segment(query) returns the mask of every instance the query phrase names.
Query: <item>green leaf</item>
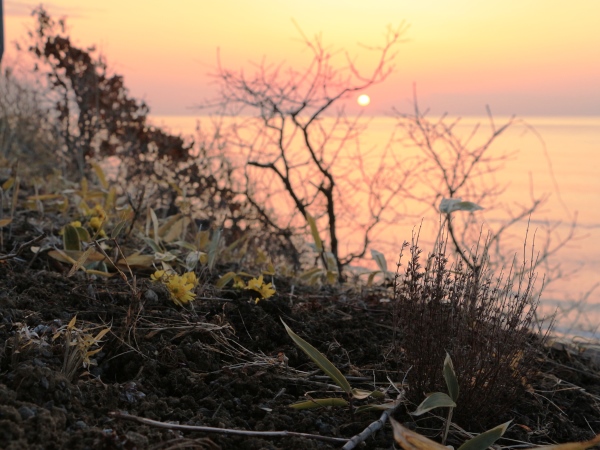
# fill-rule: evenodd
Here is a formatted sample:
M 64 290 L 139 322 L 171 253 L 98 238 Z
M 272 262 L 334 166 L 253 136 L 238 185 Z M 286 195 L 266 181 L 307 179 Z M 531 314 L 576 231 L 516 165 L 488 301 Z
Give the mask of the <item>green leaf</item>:
M 334 273 L 337 273 L 338 271 L 337 263 L 334 254 L 331 252 L 325 252 L 325 259 L 327 267 L 327 270 Z
M 7 191 L 14 185 L 15 181 L 15 177 L 10 177 L 9 179 L 5 181 L 2 185 L 2 189 L 5 193 Z
M 218 248 L 221 236 L 221 229 L 219 228 L 214 230 L 210 243 L 208 247 L 208 268 L 211 273 L 213 269 L 218 255 Z
M 106 179 L 105 174 L 103 170 L 100 166 L 99 164 L 93 162 L 91 164 L 97 177 L 100 182 L 101 186 L 105 189 L 108 189 L 108 183 Z
M 116 239 L 122 231 L 128 224 L 128 220 L 124 219 L 120 221 L 119 221 L 113 229 L 111 233 L 111 237 L 112 239 Z
M 352 389 L 348 381 L 338 369 L 321 353 L 315 348 L 292 331 L 282 319 L 281 320 L 288 334 L 300 349 L 306 353 L 320 369 L 324 372 L 339 386 L 350 396 L 352 392 Z
M 446 393 L 437 392 L 430 395 L 418 406 L 416 411 L 415 411 L 410 414 L 417 416 L 421 415 L 435 408 L 442 407 L 456 407 L 456 404 Z
M 85 250 L 77 260 L 70 270 L 67 275 L 67 278 L 71 277 L 76 272 L 81 268 L 84 268 L 84 264 L 88 259 L 91 253 L 95 251 L 94 247 L 90 246 Z
M 187 270 L 189 271 L 193 271 L 197 265 L 198 262 L 200 258 L 200 256 L 202 252 L 198 251 L 190 251 L 186 257 L 185 264 Z
M 600 443 L 600 434 L 595 436 L 595 437 L 588 441 L 580 442 L 575 442 L 560 444 L 549 445 L 543 446 L 535 447 L 535 450 L 584 450 L 597 445 Z
M 226 285 L 232 280 L 233 280 L 236 275 L 236 273 L 232 271 L 229 272 L 220 277 L 215 286 L 220 289 L 221 289 Z
M 385 257 L 382 253 L 375 250 L 371 249 L 371 254 L 373 258 L 377 264 L 380 269 L 383 273 L 385 277 L 388 270 L 387 269 L 387 263 Z
M 392 402 L 388 402 L 381 404 L 374 404 L 362 405 L 356 408 L 355 412 L 360 413 L 370 411 L 383 411 L 397 407 L 400 402 L 398 401 L 394 401 Z
M 314 268 L 306 270 L 306 271 L 299 275 L 299 278 L 304 280 L 308 280 L 310 279 L 317 274 L 320 274 L 324 272 L 323 269 L 322 269 L 318 267 L 314 267 Z
M 64 250 L 72 250 L 79 251 L 81 250 L 79 234 L 74 226 L 70 225 L 65 225 L 63 233 L 63 246 Z
M 164 251 L 163 250 L 153 239 L 149 238 L 143 238 L 144 242 L 156 253 L 160 253 Z
M 382 392 L 377 390 L 373 391 L 358 389 L 352 389 L 351 394 L 352 392 L 352 397 L 358 400 L 360 400 L 365 399 L 369 397 L 377 398 L 381 398 L 385 395 Z
M 367 282 L 367 286 L 370 287 L 372 286 L 375 275 L 376 275 L 382 271 L 377 270 L 379 271 L 374 271 L 369 273 L 368 279 Z
M 492 444 L 504 434 L 508 427 L 511 421 L 506 422 L 506 423 L 499 425 L 494 428 L 487 431 L 467 441 L 460 446 L 458 450 L 484 450 L 491 446 Z
M 325 398 L 321 399 L 313 399 L 306 401 L 295 403 L 289 406 L 290 408 L 302 410 L 307 409 L 312 409 L 324 407 L 344 407 L 348 406 L 348 402 L 341 398 Z
M 452 400 L 456 402 L 458 398 L 459 394 L 459 386 L 457 378 L 450 355 L 446 352 L 446 357 L 444 363 L 443 373 L 448 389 L 449 395 Z
M 156 214 L 152 208 L 148 208 L 148 214 L 146 228 L 146 235 L 149 236 L 149 223 L 153 224 L 152 225 L 153 233 L 153 239 L 157 246 L 161 245 L 160 244 L 159 228 L 158 221 Z
M 407 428 L 392 418 L 389 418 L 390 422 L 392 426 L 395 440 L 404 450 L 448 450 L 448 447 L 440 444 Z
M 315 219 L 310 215 L 311 214 L 306 213 L 306 219 L 309 224 L 314 241 L 318 252 L 321 253 L 323 252 L 323 244 L 318 231 Z
M 171 243 L 183 236 L 188 228 L 190 221 L 189 217 L 179 217 L 179 215 L 175 215 L 168 220 L 159 230 L 159 234 L 162 241 L 167 243 Z
M 443 198 L 439 206 L 440 212 L 448 214 L 452 213 L 452 212 L 461 210 L 471 212 L 484 209 L 482 207 L 472 202 L 466 201 L 462 201 L 461 198 L 451 198 L 449 199 Z
M 128 256 L 117 261 L 117 264 L 123 266 L 128 266 L 131 268 L 149 268 L 154 261 L 154 255 L 143 255 L 138 252 Z
M 81 242 L 87 242 L 91 241 L 91 238 L 89 233 L 85 228 L 81 227 L 75 227 L 76 230 L 79 236 L 80 243 Z

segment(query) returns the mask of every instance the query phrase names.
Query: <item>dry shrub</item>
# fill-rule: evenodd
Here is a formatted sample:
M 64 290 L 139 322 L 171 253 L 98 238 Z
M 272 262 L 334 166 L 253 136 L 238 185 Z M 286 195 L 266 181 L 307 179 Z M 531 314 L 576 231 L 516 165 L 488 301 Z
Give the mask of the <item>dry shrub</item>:
M 56 150 L 59 139 L 58 131 L 50 116 L 48 109 L 44 107 L 44 103 L 39 92 L 31 85 L 25 81 L 17 79 L 13 74 L 11 69 L 6 69 L 0 76 L 0 167 L 6 166 L 0 169 L 0 180 L 5 180 L 9 177 L 8 166 L 19 164 L 19 175 L 24 177 L 35 176 L 44 176 L 50 174 L 55 170 L 64 166 L 64 161 L 57 157 Z
M 454 416 L 459 424 L 466 422 L 484 427 L 498 423 L 499 419 L 527 389 L 527 380 L 535 374 L 537 346 L 545 337 L 540 331 L 536 334 L 531 331 L 539 298 L 531 298 L 537 275 L 532 270 L 526 270 L 525 263 L 519 269 L 514 262 L 508 273 L 493 275 L 487 265 L 486 252 L 475 256 L 473 268 L 468 267 L 461 260 L 449 265 L 445 242 L 438 244 L 422 266 L 423 255 L 416 241 L 411 246 L 407 242 L 404 248 L 410 247 L 410 258 L 403 274 L 397 274 L 395 285 L 395 322 L 402 334 L 399 342 L 403 360 L 410 369 L 407 376 L 409 385 L 408 398 L 418 405 L 427 393 L 438 391 L 446 392 L 442 370 L 446 351 L 451 355 L 458 376 L 460 392 Z

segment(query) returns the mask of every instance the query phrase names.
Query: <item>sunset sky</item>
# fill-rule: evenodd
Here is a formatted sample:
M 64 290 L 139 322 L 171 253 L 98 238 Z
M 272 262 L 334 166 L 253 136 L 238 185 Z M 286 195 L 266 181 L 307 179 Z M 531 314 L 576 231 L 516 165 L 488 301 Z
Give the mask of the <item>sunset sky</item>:
M 511 0 L 479 2 L 472 0 L 377 0 L 373 1 L 357 0 L 224 0 L 219 2 L 202 0 L 176 0 L 169 2 L 150 0 L 105 0 L 98 2 L 75 0 L 55 0 L 44 5 L 54 18 L 66 16 L 74 42 L 82 46 L 95 45 L 106 57 L 111 68 L 124 76 L 132 94 L 147 101 L 155 115 L 174 115 L 199 114 L 192 107 L 213 95 L 214 87 L 208 74 L 215 70 L 218 48 L 225 68 L 251 70 L 250 63 L 265 60 L 277 63 L 283 61 L 298 68 L 306 62 L 307 55 L 293 21 L 309 36 L 321 33 L 324 44 L 334 49 L 345 48 L 361 68 L 369 69 L 373 59 L 360 44 L 375 46 L 380 44 L 387 25 L 397 26 L 403 22 L 409 26 L 395 60 L 396 71 L 385 83 L 368 90 L 372 102 L 365 108 L 371 114 L 384 114 L 392 108 L 407 110 L 412 94 L 412 84 L 416 83 L 421 105 L 436 113 L 472 115 L 484 114 L 486 104 L 498 115 L 600 115 L 600 1 Z M 16 57 L 11 42 L 24 37 L 34 20 L 29 15 L 36 3 L 5 0 L 5 37 L 8 49 L 3 64 L 14 62 Z

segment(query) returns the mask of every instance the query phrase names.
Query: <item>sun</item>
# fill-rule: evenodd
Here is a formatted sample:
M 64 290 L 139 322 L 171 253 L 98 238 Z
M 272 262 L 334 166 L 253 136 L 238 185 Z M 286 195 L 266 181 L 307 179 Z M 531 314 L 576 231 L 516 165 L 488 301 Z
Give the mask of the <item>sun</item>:
M 357 99 L 357 101 L 358 105 L 363 106 L 363 107 L 369 105 L 371 100 L 369 96 L 365 94 L 361 94 Z

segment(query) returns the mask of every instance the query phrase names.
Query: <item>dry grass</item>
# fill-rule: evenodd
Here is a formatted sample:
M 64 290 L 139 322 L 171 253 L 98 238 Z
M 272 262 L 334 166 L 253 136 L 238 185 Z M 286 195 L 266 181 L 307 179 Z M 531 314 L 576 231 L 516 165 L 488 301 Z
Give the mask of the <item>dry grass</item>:
M 410 386 L 408 398 L 417 404 L 422 401 L 426 393 L 445 390 L 442 368 L 446 351 L 451 355 L 459 379 L 460 393 L 455 416 L 458 422 L 477 420 L 482 427 L 497 423 L 499 419 L 528 388 L 528 381 L 535 373 L 538 344 L 545 336 L 532 334 L 531 329 L 539 299 L 532 297 L 536 276 L 533 272 L 512 266 L 508 272 L 494 276 L 487 267 L 485 251 L 475 258 L 474 268 L 467 267 L 460 261 L 449 265 L 445 242 L 440 243 L 422 266 L 423 256 L 416 243 L 409 246 L 410 257 L 403 274 L 396 277 L 395 288 L 395 321 L 402 334 L 397 347 L 398 355 L 410 368 L 407 377 Z

